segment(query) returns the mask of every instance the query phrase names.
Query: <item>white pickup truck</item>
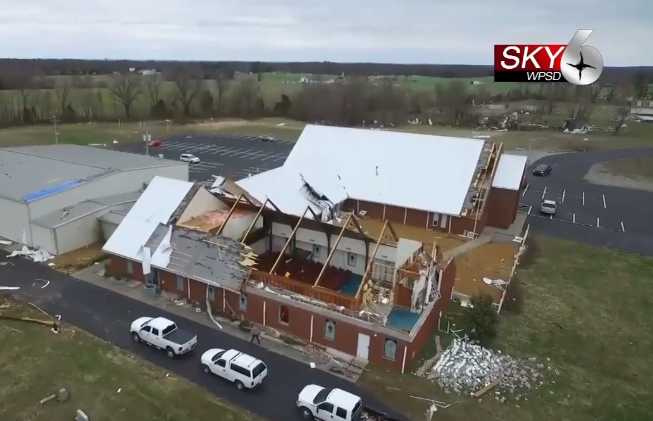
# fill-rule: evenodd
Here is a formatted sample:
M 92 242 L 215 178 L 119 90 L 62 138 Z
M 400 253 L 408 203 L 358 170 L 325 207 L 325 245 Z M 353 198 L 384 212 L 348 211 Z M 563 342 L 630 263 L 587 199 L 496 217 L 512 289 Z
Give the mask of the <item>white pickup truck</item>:
M 130 333 L 134 342 L 143 342 L 158 349 L 165 350 L 167 354 L 170 358 L 190 352 L 197 346 L 197 336 L 184 330 L 178 328 L 174 322 L 168 319 L 161 317 L 140 317 L 132 322 L 130 329 Z
M 299 394 L 296 403 L 304 419 L 313 419 L 325 421 L 358 421 L 362 420 L 373 421 L 398 421 L 398 419 L 380 410 L 363 405 L 362 399 L 358 396 L 338 388 L 328 389 L 318 385 L 311 384 L 304 387 Z
M 239 390 L 245 388 L 252 389 L 261 384 L 267 376 L 268 372 L 267 366 L 260 360 L 249 355 L 233 349 L 226 350 L 215 348 L 204 352 L 201 357 L 201 362 L 204 373 L 212 373 L 234 383 Z
M 340 389 L 336 388 L 329 390 L 319 385 L 311 384 L 304 387 L 299 394 L 296 404 L 305 419 L 314 419 L 327 421 L 352 421 L 359 420 L 362 409 L 362 401 L 360 397 Z

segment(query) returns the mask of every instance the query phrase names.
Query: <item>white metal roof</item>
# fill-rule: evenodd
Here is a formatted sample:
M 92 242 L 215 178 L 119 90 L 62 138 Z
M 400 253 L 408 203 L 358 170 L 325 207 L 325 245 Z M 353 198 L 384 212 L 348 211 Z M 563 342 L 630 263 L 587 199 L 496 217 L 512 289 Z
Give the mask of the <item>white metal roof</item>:
M 161 331 L 162 330 L 174 323 L 174 322 L 166 318 L 162 317 L 157 317 L 150 320 L 148 324 L 152 327 Z
M 351 198 L 452 215 L 460 214 L 484 144 L 482 140 L 416 134 L 388 131 L 307 125 L 282 167 L 253 176 L 237 182 L 260 201 L 268 197 L 286 213 L 301 214 L 308 204 L 301 190 L 303 185 L 302 177 L 315 189 L 335 203 Z
M 142 262 L 144 256 L 142 248 L 160 223 L 165 224 L 192 187 L 193 183 L 158 176 L 153 179 L 106 243 L 102 249 L 106 252 L 111 253 Z M 155 250 L 150 250 L 153 255 Z
M 354 407 L 361 399 L 359 396 L 350 393 L 341 389 L 333 388 L 329 394 L 327 400 L 349 411 L 351 411 Z
M 513 190 L 519 190 L 527 160 L 527 156 L 508 154 L 502 154 L 499 163 L 492 185 L 492 187 L 497 188 Z

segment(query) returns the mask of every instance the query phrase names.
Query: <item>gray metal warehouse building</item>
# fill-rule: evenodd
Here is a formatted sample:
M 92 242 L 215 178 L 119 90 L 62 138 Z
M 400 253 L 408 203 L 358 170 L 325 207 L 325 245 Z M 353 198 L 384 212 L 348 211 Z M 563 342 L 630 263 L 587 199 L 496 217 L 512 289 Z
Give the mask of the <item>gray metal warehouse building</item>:
M 42 248 L 53 254 L 61 254 L 93 243 L 109 235 L 152 178 L 157 175 L 188 181 L 188 167 L 186 163 L 92 147 L 73 145 L 43 145 L 0 149 L 0 236 L 36 248 Z

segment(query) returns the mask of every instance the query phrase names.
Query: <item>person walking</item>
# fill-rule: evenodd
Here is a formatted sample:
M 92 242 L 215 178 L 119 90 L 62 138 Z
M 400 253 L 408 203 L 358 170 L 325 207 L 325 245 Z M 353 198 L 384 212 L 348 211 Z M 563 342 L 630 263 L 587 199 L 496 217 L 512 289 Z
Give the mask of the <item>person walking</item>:
M 261 344 L 260 337 L 261 331 L 259 327 L 255 324 L 254 324 L 251 330 L 251 334 L 250 343 L 253 343 L 255 340 L 259 345 Z

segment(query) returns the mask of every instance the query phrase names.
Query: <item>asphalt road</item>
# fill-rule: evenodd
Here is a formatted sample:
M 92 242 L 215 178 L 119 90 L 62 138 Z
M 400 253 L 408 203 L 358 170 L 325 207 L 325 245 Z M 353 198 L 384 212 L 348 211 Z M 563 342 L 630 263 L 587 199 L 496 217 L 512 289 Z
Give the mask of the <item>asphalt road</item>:
M 634 149 L 561 154 L 548 156 L 533 163 L 531 167 L 543 163 L 551 165 L 553 170 L 549 176 L 543 177 L 528 175 L 528 187 L 522 198 L 522 208 L 530 212 L 528 222 L 534 230 L 547 234 L 599 246 L 605 246 L 653 256 L 653 225 L 650 220 L 653 213 L 653 192 L 593 184 L 584 180 L 585 175 L 592 165 L 609 160 L 639 157 L 645 155 L 653 155 L 653 148 Z M 558 207 L 556 215 L 552 217 L 540 214 L 539 207 L 543 199 L 556 200 Z
M 207 135 L 194 135 L 192 136 L 174 136 L 163 140 L 161 146 L 148 148 L 150 155 L 157 156 L 161 153 L 165 158 L 176 160 L 183 153 L 190 153 L 200 158 L 200 163 L 189 165 L 190 180 L 197 181 L 210 180 L 212 175 L 219 175 L 229 177 L 236 180 L 282 165 L 293 146 L 292 142 L 278 139 L 265 141 L 262 137 L 248 136 L 222 135 L 211 136 Z M 118 145 L 116 149 L 136 153 L 145 153 L 145 147 L 143 143 Z
M 63 322 L 75 325 L 113 344 L 160 366 L 205 388 L 219 397 L 268 419 L 280 421 L 302 419 L 295 406 L 298 393 L 306 384 L 313 383 L 328 387 L 339 387 L 361 396 L 367 405 L 402 419 L 402 417 L 353 384 L 322 371 L 312 369 L 306 365 L 206 326 L 175 316 L 146 304 L 95 286 L 55 271 L 44 265 L 18 258 L 9 260 L 13 265 L 3 266 L 0 270 L 3 286 L 21 286 L 20 290 L 14 294 L 16 298 L 34 303 L 52 314 L 61 314 Z M 262 387 L 253 391 L 238 391 L 232 384 L 214 376 L 203 373 L 199 363 L 200 354 L 211 347 L 235 348 L 260 358 L 269 366 L 269 374 Z M 140 344 L 133 343 L 129 334 L 129 326 L 132 320 L 143 315 L 160 315 L 176 321 L 183 328 L 198 334 L 198 348 L 190 355 L 172 360 L 168 359 L 164 353 Z M 40 287 L 44 284 L 38 278 L 49 280 L 50 284 L 45 288 Z M 0 261 L 4 259 L 5 253 L 0 251 Z

